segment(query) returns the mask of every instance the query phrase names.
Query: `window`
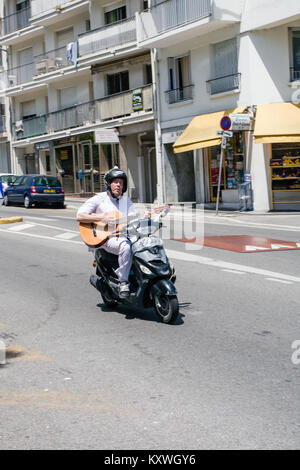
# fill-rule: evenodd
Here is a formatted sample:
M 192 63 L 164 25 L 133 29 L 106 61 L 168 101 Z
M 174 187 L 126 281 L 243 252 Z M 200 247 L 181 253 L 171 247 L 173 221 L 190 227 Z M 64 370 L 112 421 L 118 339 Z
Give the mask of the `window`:
M 239 87 L 238 62 L 237 45 L 236 37 L 232 39 L 213 44 L 212 49 L 213 58 L 212 62 L 213 72 L 213 79 L 209 81 L 211 94 L 220 93 L 240 88 Z
M 123 6 L 107 12 L 105 12 L 105 24 L 107 25 L 121 20 L 126 19 L 126 6 Z
M 291 77 L 291 81 L 300 80 L 300 31 L 294 31 L 296 30 L 292 31 L 292 58 Z
M 22 105 L 22 116 L 23 120 L 29 119 L 35 117 L 36 115 L 36 105 L 34 100 L 30 100 L 32 101 L 23 102 Z
M 121 72 L 107 75 L 107 94 L 110 95 L 117 93 L 118 93 L 129 90 L 129 75 L 128 71 L 123 71 Z
M 171 57 L 168 58 L 169 80 L 169 85 L 168 96 L 169 104 L 179 101 L 192 98 L 192 86 L 190 82 L 190 56 L 188 55 L 175 58 Z
M 152 71 L 151 64 L 145 64 L 144 73 L 144 81 L 145 85 L 152 84 Z

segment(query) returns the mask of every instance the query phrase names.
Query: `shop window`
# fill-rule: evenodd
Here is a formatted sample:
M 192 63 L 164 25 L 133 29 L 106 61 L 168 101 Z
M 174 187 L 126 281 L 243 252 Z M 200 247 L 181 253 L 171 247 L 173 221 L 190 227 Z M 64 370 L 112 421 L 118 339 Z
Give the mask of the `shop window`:
M 105 23 L 106 25 L 120 21 L 124 19 L 126 19 L 126 6 L 123 6 L 107 12 L 105 12 Z
M 237 190 L 239 184 L 243 183 L 244 179 L 244 141 L 242 132 L 236 132 L 232 138 L 228 140 L 228 144 L 222 164 L 221 185 L 221 191 L 226 190 Z M 221 150 L 220 146 L 214 146 L 209 149 L 209 165 L 210 187 L 210 191 L 211 201 L 215 203 L 217 196 Z
M 295 30 L 291 32 L 291 38 L 292 56 L 291 58 L 292 62 L 291 71 L 291 75 L 290 80 L 293 81 L 300 80 L 300 30 Z
M 290 209 L 299 210 L 300 204 L 300 143 L 286 143 L 282 144 L 272 144 L 272 153 L 270 163 L 271 195 L 272 210 L 281 210 Z
M 128 71 L 123 71 L 121 72 L 107 75 L 107 94 L 110 95 L 117 93 L 123 92 L 129 90 L 129 75 Z

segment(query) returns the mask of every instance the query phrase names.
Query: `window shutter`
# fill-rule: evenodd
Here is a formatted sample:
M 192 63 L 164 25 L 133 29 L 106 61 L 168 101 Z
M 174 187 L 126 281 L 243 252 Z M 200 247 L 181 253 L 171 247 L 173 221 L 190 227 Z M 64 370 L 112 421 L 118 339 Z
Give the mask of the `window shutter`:
M 236 74 L 238 69 L 237 62 L 238 62 L 237 57 L 237 43 L 235 38 L 230 40 L 229 40 L 218 43 L 214 45 L 214 53 L 215 73 L 215 77 L 223 77 L 221 76 Z

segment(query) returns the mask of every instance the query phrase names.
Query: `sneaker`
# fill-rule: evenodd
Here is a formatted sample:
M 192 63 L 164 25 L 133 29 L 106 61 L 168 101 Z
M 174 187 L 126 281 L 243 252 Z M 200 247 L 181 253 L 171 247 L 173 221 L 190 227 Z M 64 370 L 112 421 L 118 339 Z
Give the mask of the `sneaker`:
M 129 283 L 125 282 L 121 282 L 119 288 L 119 294 L 121 298 L 125 298 L 129 296 L 130 294 Z

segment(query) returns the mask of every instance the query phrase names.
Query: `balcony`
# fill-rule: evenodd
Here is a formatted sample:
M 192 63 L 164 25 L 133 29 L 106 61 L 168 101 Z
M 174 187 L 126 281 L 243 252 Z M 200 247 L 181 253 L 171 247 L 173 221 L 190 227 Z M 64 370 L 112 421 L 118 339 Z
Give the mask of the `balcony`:
M 239 0 L 232 2 L 224 0 L 153 0 L 152 7 L 146 11 L 136 13 L 137 25 L 137 38 L 139 46 L 158 47 L 166 47 L 171 46 L 185 40 L 193 39 L 197 36 L 211 32 L 240 22 L 242 13 L 243 1 Z
M 43 115 L 16 122 L 13 126 L 14 136 L 14 140 L 21 140 L 71 129 L 96 125 L 100 123 L 109 121 L 114 119 L 137 116 L 139 111 L 135 111 L 133 100 L 135 90 L 130 90 L 125 92 L 89 102 L 77 105 Z M 153 111 L 152 85 L 148 85 L 139 89 L 141 97 L 142 108 L 140 111 L 149 112 Z
M 179 88 L 165 91 L 167 103 L 170 104 L 179 103 L 185 101 L 192 100 L 193 98 L 193 91 L 194 85 L 190 85 Z
M 7 35 L 24 28 L 30 25 L 31 9 L 32 8 L 28 7 L 9 15 L 4 17 L 1 21 L 2 25 L 2 31 L 1 29 L 2 36 L 3 36 Z
M 290 67 L 290 82 L 299 81 L 300 81 L 300 69 L 299 67 L 295 68 L 296 67 Z
M 64 67 L 71 66 L 73 65 L 67 56 L 67 50 L 65 46 L 60 48 L 56 49 L 34 57 L 32 62 L 27 64 L 22 65 L 11 68 L 6 72 L 2 72 L 2 75 L 5 74 L 5 81 L 7 85 L 7 88 L 10 88 L 32 82 L 37 78 L 47 73 L 54 72 Z
M 115 23 L 104 26 L 80 35 L 78 40 L 79 48 L 79 55 L 82 56 L 98 53 L 105 50 L 118 48 L 131 43 L 136 43 L 136 23 L 135 18 L 131 18 L 119 21 Z
M 217 94 L 224 93 L 232 91 L 239 91 L 240 89 L 241 74 L 240 73 L 236 73 L 236 74 L 227 75 L 222 77 L 218 77 L 214 79 L 209 80 L 206 82 L 207 84 L 208 93 L 211 95 L 215 95 Z
M 52 24 L 56 22 L 58 17 L 63 14 L 65 18 L 73 16 L 75 12 L 75 14 L 79 14 L 82 8 L 87 9 L 89 4 L 89 0 L 31 0 L 31 7 L 32 15 L 31 19 L 33 23 L 40 24 Z

